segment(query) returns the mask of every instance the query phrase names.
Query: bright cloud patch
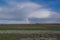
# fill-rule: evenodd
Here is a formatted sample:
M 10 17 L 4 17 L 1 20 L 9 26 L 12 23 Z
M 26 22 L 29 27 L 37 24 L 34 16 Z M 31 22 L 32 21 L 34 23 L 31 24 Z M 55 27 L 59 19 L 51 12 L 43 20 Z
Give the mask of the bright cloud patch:
M 41 10 L 43 9 L 38 10 L 33 12 L 32 13 L 29 17 L 40 18 L 48 18 L 50 15 L 51 14 L 50 11 L 49 11 L 45 9 Z

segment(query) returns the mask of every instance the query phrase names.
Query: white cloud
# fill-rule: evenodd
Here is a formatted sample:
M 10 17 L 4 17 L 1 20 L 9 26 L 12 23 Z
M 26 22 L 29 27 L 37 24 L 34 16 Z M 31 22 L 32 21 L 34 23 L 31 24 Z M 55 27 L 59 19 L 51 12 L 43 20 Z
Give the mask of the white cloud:
M 33 12 L 32 13 L 29 17 L 40 18 L 46 18 L 50 17 L 51 13 L 51 11 L 45 9 L 41 9 Z

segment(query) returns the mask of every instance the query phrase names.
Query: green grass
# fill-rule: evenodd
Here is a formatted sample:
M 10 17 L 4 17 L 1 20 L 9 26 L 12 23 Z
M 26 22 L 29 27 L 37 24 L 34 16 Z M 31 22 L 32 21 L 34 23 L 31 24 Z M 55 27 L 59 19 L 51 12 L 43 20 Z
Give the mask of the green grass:
M 51 33 L 39 33 L 37 34 L 37 33 L 32 33 L 32 34 L 22 34 L 22 33 L 0 33 L 0 40 L 22 40 L 23 38 L 24 40 L 33 40 L 33 39 L 36 40 L 37 37 L 39 40 L 41 39 L 41 40 L 43 40 L 43 39 L 41 39 L 41 38 L 48 38 L 48 40 L 49 40 L 50 38 L 57 38 L 56 40 L 60 39 L 60 34 L 59 33 L 52 33 L 52 34 Z M 32 39 L 27 39 L 27 38 L 32 38 Z M 26 39 L 24 39 L 25 37 Z M 49 34 L 51 34 L 49 35 Z M 39 38 L 40 38 L 40 39 Z
M 60 30 L 60 28 L 0 28 L 0 30 Z
M 9 34 L 5 33 L 1 34 L 0 32 L 0 40 L 19 40 L 20 38 L 20 34 Z

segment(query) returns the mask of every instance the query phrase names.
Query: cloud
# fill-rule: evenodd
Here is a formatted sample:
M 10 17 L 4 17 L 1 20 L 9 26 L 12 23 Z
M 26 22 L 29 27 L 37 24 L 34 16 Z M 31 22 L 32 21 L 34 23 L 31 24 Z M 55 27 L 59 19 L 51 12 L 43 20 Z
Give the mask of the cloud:
M 2 9 L 0 6 L 0 11 L 1 13 Z
M 12 18 L 24 18 L 24 19 L 27 18 L 30 13 L 30 12 L 32 12 L 36 10 L 40 7 L 40 5 L 31 2 L 25 2 L 24 3 L 22 2 L 22 3 L 16 3 L 16 5 L 12 6 L 14 4 L 10 5 L 10 7 L 9 6 L 8 7 L 2 7 L 3 9 L 2 9 L 2 12 L 0 13 L 0 15 L 4 15 L 4 16 L 2 16 L 3 17 L 5 18 L 7 16 L 9 19 L 11 16 Z M 1 10 L 1 9 L 0 10 Z M 6 16 L 5 15 L 6 15 Z M 8 16 L 9 15 L 9 16 Z M 1 16 L 0 16 L 1 17 Z
M 36 24 L 37 23 L 60 23 L 60 19 L 58 18 L 39 18 L 41 19 L 37 18 L 30 18 L 29 22 L 30 20 L 30 23 Z
M 15 19 L 16 20 L 22 20 L 26 21 L 26 17 L 27 19 L 28 17 L 31 11 L 32 13 L 33 11 L 38 9 L 40 6 L 40 5 L 30 2 L 26 2 L 22 3 L 24 2 L 18 3 L 15 2 L 11 3 L 12 2 L 8 3 L 9 5 L 2 7 L 0 7 L 0 19 L 4 19 L 11 20 Z
M 0 24 L 29 24 L 25 21 L 19 21 L 7 20 L 0 20 Z
M 60 19 L 60 13 L 58 12 L 52 12 L 51 16 L 49 17 L 52 18 L 56 18 Z
M 39 10 L 32 12 L 32 14 L 28 17 L 32 18 L 30 17 L 41 18 L 47 18 L 51 15 L 51 11 L 44 9 L 39 9 Z
M 10 24 L 8 23 L 29 23 L 29 18 L 40 18 L 38 19 L 42 18 L 59 18 L 60 16 L 60 14 L 56 12 L 54 12 L 49 9 L 45 8 L 41 5 L 36 3 L 30 2 L 26 2 L 27 0 L 23 2 L 24 1 L 19 0 L 22 2 L 18 2 L 15 0 L 16 1 L 12 0 L 9 1 L 7 0 L 8 5 L 6 6 L 4 6 L 0 7 L 0 20 L 2 17 L 2 19 L 15 20 L 13 21 L 5 21 L 7 22 L 6 23 Z M 52 21 L 47 21 L 45 22 L 49 22 L 49 23 L 53 21 L 51 20 Z M 6 22 L 4 21 L 0 22 L 3 23 L 4 23 Z M 16 20 L 20 20 L 18 21 L 16 21 Z M 26 19 L 27 19 L 27 20 L 26 21 Z M 56 20 L 57 19 L 55 19 L 55 20 Z M 23 21 L 22 22 L 22 20 L 23 20 Z M 40 21 L 41 21 L 41 20 L 40 19 Z

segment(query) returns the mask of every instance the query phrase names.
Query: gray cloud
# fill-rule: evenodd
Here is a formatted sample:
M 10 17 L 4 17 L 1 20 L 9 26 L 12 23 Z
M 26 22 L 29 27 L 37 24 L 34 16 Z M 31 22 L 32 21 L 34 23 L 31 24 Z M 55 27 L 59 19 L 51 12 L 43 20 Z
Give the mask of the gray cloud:
M 9 4 L 6 6 L 4 6 L 0 7 L 0 23 L 7 23 L 7 24 L 11 23 L 9 24 L 14 23 L 28 23 L 29 20 L 31 24 L 32 23 L 38 23 L 36 22 L 43 23 L 53 23 L 60 22 L 59 19 L 60 21 L 59 17 L 60 19 L 60 14 L 56 12 L 50 11 L 49 9 L 45 8 L 42 7 L 44 6 L 31 2 L 27 2 L 27 0 L 23 2 L 24 1 L 19 0 L 22 2 L 18 2 L 13 0 L 7 1 L 9 0 L 5 1 Z M 4 21 L 4 20 L 8 20 L 9 21 Z M 54 18 L 56 19 L 51 19 Z M 30 20 L 30 18 L 31 18 L 31 19 Z M 33 18 L 33 19 L 32 20 L 32 18 Z M 48 19 L 47 20 L 47 18 L 48 18 Z M 26 21 L 26 19 L 27 19 L 27 20 Z M 1 20 L 2 20 L 2 21 L 1 22 Z
M 32 3 L 30 3 L 26 2 L 28 3 L 25 2 L 23 3 L 17 3 L 16 5 L 12 6 L 11 4 L 9 8 L 9 6 L 7 7 L 0 7 L 0 16 L 1 14 L 0 18 L 7 18 L 5 19 L 11 18 L 9 19 L 13 18 L 14 20 L 14 18 L 20 20 L 18 19 L 23 19 L 27 18 L 30 13 L 31 12 L 32 12 L 39 7 L 37 6 L 39 5 Z
M 39 18 L 41 19 L 37 18 L 30 18 L 30 23 L 34 24 L 37 23 L 60 23 L 60 18 Z

